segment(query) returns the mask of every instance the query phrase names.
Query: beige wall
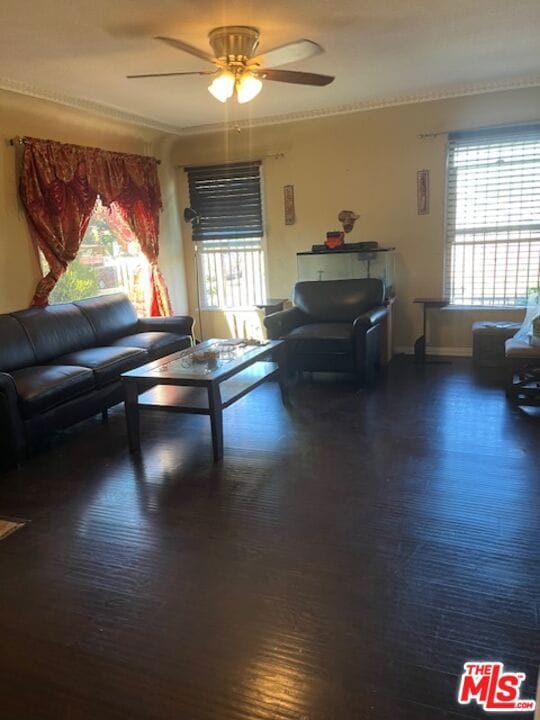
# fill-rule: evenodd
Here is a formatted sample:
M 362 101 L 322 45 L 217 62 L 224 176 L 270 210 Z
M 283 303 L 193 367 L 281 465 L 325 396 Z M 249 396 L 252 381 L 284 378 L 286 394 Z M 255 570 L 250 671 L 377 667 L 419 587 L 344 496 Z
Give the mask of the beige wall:
M 39 276 L 39 269 L 17 193 L 17 172 L 20 148 L 10 146 L 9 139 L 16 135 L 26 135 L 72 143 L 95 146 L 116 151 L 154 155 L 161 158 L 160 174 L 164 205 L 161 221 L 161 247 L 160 264 L 168 282 L 174 307 L 177 312 L 184 312 L 187 308 L 177 203 L 176 178 L 170 162 L 170 148 L 171 138 L 149 129 L 105 118 L 83 111 L 13 93 L 0 90 L 0 313 L 27 307 Z
M 442 289 L 446 136 L 419 140 L 420 133 L 470 128 L 536 119 L 540 116 L 540 87 L 442 100 L 285 124 L 182 138 L 174 145 L 172 162 L 184 165 L 261 158 L 269 154 L 284 153 L 284 158 L 265 158 L 263 166 L 269 295 L 289 297 L 296 278 L 296 253 L 324 241 L 325 232 L 338 226 L 336 216 L 340 209 L 348 208 L 360 213 L 361 217 L 348 241 L 372 240 L 397 247 L 397 297 L 394 326 L 394 346 L 410 349 L 420 329 L 420 309 L 411 303 L 416 296 L 440 296 Z M 522 313 L 510 311 L 468 311 L 446 310 L 433 317 L 431 345 L 441 348 L 468 348 L 471 344 L 471 324 L 474 319 L 521 319 Z M 431 189 L 431 214 L 419 217 L 416 212 L 416 170 L 430 169 Z M 283 220 L 282 188 L 287 183 L 295 186 L 297 223 L 286 227 Z M 196 307 L 192 246 L 189 227 L 183 229 L 190 303 L 193 314 Z M 220 335 L 230 327 L 222 312 L 203 313 L 204 336 Z M 185 173 L 179 169 L 180 206 L 188 204 Z

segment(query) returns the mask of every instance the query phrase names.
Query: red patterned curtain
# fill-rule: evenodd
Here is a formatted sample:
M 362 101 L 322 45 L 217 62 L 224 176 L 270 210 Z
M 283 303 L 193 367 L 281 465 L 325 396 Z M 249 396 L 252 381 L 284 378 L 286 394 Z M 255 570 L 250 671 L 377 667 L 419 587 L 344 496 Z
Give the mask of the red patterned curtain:
M 93 211 L 98 194 L 103 205 L 109 207 L 114 204 L 137 237 L 142 250 L 151 266 L 152 295 L 151 314 L 157 316 L 171 314 L 170 301 L 163 277 L 157 266 L 159 251 L 159 212 L 162 206 L 156 159 L 149 157 L 119 153 L 31 138 L 25 138 L 20 185 L 20 194 L 26 213 L 33 239 L 47 260 L 50 270 L 39 282 L 32 303 L 33 307 L 47 305 L 50 292 L 76 256 Z

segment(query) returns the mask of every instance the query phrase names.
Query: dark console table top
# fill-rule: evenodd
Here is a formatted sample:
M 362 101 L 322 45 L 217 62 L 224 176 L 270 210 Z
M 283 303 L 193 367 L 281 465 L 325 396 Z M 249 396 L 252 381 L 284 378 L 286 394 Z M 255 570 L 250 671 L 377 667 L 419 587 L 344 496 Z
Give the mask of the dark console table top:
M 429 307 L 443 307 L 447 306 L 450 302 L 448 298 L 416 298 L 412 301 L 415 303 L 422 304 Z
M 283 310 L 285 304 L 287 300 L 283 298 L 267 298 L 264 302 L 255 304 L 257 308 L 264 311 L 266 316 L 267 315 Z
M 337 248 L 333 250 L 326 250 L 314 252 L 312 251 L 306 251 L 295 253 L 298 255 L 324 255 L 328 254 L 331 255 L 351 253 L 360 254 L 366 254 L 387 252 L 395 250 L 395 247 L 377 247 L 379 248 L 361 250 L 357 248 L 355 249 L 349 249 L 346 245 L 341 248 Z

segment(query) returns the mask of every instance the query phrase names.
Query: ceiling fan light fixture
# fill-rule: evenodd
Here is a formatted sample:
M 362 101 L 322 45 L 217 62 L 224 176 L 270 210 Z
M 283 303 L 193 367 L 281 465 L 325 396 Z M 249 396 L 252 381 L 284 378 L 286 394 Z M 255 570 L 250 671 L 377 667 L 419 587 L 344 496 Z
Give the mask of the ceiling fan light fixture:
M 225 26 L 212 29 L 209 34 L 209 41 L 213 55 L 174 37 L 157 36 L 156 39 L 178 50 L 208 62 L 213 66 L 211 70 L 200 70 L 127 75 L 128 79 L 172 77 L 176 76 L 209 75 L 215 77 L 208 88 L 211 95 L 221 103 L 225 103 L 235 95 L 239 104 L 248 103 L 260 93 L 263 84 L 262 80 L 306 86 L 322 87 L 331 83 L 335 78 L 331 76 L 314 73 L 276 69 L 277 66 L 295 62 L 324 52 L 323 48 L 313 41 L 306 39 L 296 40 L 255 55 L 259 41 L 259 29 L 249 26 Z
M 213 81 L 208 88 L 209 92 L 220 102 L 225 103 L 233 94 L 235 86 L 235 76 L 230 70 L 223 70 Z
M 262 81 L 250 72 L 244 72 L 241 76 L 236 85 L 236 90 L 238 103 L 243 104 L 251 101 L 259 94 L 262 88 Z

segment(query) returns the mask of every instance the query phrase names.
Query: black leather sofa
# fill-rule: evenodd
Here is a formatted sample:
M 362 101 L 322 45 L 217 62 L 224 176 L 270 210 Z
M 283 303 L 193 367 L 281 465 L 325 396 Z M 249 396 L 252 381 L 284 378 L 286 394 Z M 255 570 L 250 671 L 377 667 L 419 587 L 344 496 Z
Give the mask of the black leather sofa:
M 66 304 L 24 310 L 0 316 L 0 448 L 4 465 L 21 456 L 21 452 L 37 437 L 54 429 L 60 429 L 105 410 L 123 400 L 121 373 L 189 346 L 193 321 L 192 317 L 138 318 L 134 307 L 123 294 L 113 294 Z
M 388 310 L 384 303 L 384 285 L 379 279 L 351 279 L 347 280 L 298 282 L 295 286 L 293 295 L 294 307 L 265 317 L 265 323 L 270 339 L 284 338 L 288 367 L 294 371 L 328 371 L 354 373 L 360 382 L 369 382 L 380 362 L 382 339 L 382 321 L 386 318 Z

